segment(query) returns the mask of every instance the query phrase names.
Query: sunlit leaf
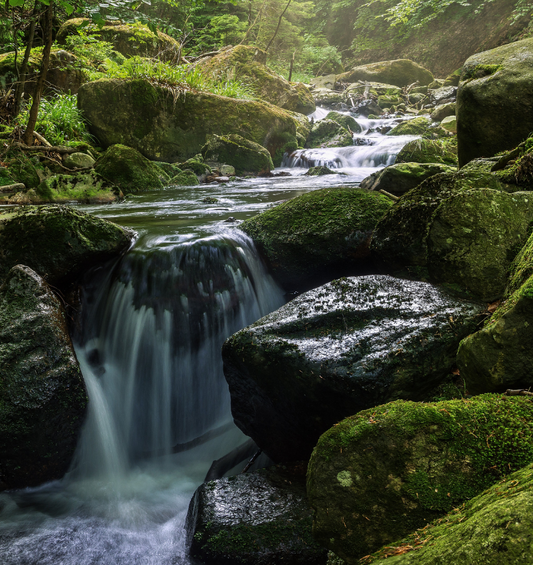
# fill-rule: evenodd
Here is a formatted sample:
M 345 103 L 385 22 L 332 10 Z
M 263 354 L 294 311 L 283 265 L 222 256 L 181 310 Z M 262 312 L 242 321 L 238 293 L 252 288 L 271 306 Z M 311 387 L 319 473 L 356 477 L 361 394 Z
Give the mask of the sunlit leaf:
M 14 7 L 18 7 L 23 5 L 24 4 L 24 0 L 9 0 L 9 5 Z

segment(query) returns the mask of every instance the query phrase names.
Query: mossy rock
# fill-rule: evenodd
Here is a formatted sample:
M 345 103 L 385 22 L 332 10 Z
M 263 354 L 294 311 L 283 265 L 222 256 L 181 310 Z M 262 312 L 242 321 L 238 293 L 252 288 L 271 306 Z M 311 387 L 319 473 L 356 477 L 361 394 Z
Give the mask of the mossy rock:
M 500 179 L 504 182 L 515 184 L 524 190 L 533 190 L 533 137 L 530 137 L 509 152 L 504 153 L 494 164 L 492 169 Z
M 5 164 L 8 170 L 9 175 L 15 182 L 22 183 L 29 189 L 32 188 L 37 188 L 41 181 L 41 178 L 38 171 L 43 172 L 43 168 L 40 164 L 38 157 L 35 156 L 29 157 L 21 151 L 13 154 L 5 160 Z
M 433 121 L 437 122 L 441 122 L 445 118 L 451 116 L 455 116 L 456 112 L 456 102 L 451 102 L 449 103 L 441 104 L 435 107 L 430 116 Z
M 105 148 L 117 143 L 133 147 L 151 160 L 170 162 L 180 162 L 195 156 L 205 144 L 209 135 L 222 135 L 237 134 L 263 146 L 269 151 L 274 160 L 277 152 L 290 141 L 297 147 L 297 133 L 303 125 L 289 112 L 264 102 L 235 99 L 204 93 L 185 92 L 179 93 L 171 91 L 167 88 L 152 85 L 149 81 L 141 79 L 130 80 L 104 79 L 83 85 L 78 95 L 78 104 L 89 124 L 89 129 Z
M 291 83 L 265 65 L 267 55 L 264 51 L 253 46 L 239 45 L 232 48 L 222 50 L 218 55 L 200 60 L 196 65 L 208 78 L 224 81 L 231 77 L 241 80 L 252 88 L 259 99 L 264 100 L 287 110 L 294 111 L 305 114 L 309 114 L 315 111 L 316 106 L 310 89 L 301 83 Z
M 308 176 L 321 176 L 325 175 L 336 174 L 334 170 L 333 172 L 332 170 L 325 166 L 316 166 L 314 167 L 310 167 L 305 175 Z
M 11 268 L 18 264 L 27 265 L 52 284 L 56 285 L 68 282 L 93 266 L 118 256 L 130 247 L 134 233 L 115 224 L 66 206 L 47 206 L 25 208 L 14 214 L 0 215 L 0 281 L 4 279 Z
M 306 143 L 306 147 L 312 148 L 321 147 L 325 148 L 344 147 L 353 145 L 353 137 L 347 129 L 336 121 L 329 119 L 324 119 L 314 124 L 312 128 Z
M 369 81 L 365 81 L 364 84 L 357 82 L 352 84 L 348 84 L 343 94 L 343 99 L 347 101 L 352 97 L 357 96 L 364 96 L 365 92 L 375 97 L 382 96 L 402 97 L 402 88 L 395 85 Z
M 63 163 L 66 167 L 71 169 L 84 168 L 89 168 L 93 167 L 95 163 L 95 159 L 89 155 L 81 152 L 69 154 L 63 158 Z
M 382 109 L 389 109 L 403 102 L 403 99 L 399 96 L 389 96 L 386 95 L 382 96 L 378 96 L 377 100 L 378 106 Z
M 74 453 L 80 429 L 83 423 L 87 404 L 87 396 L 83 379 L 69 335 L 66 316 L 60 301 L 44 280 L 28 267 L 19 264 L 10 270 L 0 290 L 0 404 L 0 490 L 29 487 L 60 478 L 68 469 Z M 3 248 L 5 237 L 5 229 L 0 232 Z M 32 236 L 21 232 L 25 238 Z
M 379 222 L 373 234 L 371 249 L 375 258 L 393 272 L 407 268 L 427 275 L 424 270 L 427 266 L 427 234 L 430 229 L 434 213 L 442 202 L 457 193 L 478 188 L 490 188 L 494 190 L 506 192 L 512 190 L 509 186 L 504 184 L 493 174 L 476 169 L 472 170 L 463 170 L 453 173 L 441 173 L 430 177 L 404 195 Z
M 281 308 L 230 337 L 223 346 L 224 373 L 229 384 L 234 422 L 276 462 L 307 459 L 321 434 L 344 417 L 398 398 L 421 400 L 433 395 L 435 390 L 449 375 L 454 365 L 458 343 L 476 328 L 485 306 L 453 298 L 433 285 L 384 276 L 359 276 L 337 280 L 300 295 Z M 386 456 L 381 465 L 390 460 Z
M 458 351 L 457 362 L 468 389 L 473 393 L 503 391 L 509 388 L 521 388 L 530 389 L 533 385 L 533 360 L 526 345 L 533 337 L 533 277 L 529 277 L 495 312 L 483 329 L 463 340 Z
M 182 171 L 170 179 L 168 183 L 169 185 L 186 186 L 195 186 L 200 184 L 197 176 L 194 171 L 190 170 L 191 169 L 187 169 Z
M 401 196 L 435 174 L 455 172 L 455 168 L 448 165 L 437 163 L 398 163 L 387 167 L 365 178 L 360 184 L 360 188 L 377 191 L 384 190 L 395 195 Z
M 434 403 L 418 403 L 399 401 L 361 412 L 342 421 L 322 435 L 312 455 L 308 470 L 308 494 L 311 505 L 315 511 L 313 528 L 314 538 L 351 564 L 359 564 L 359 559 L 421 528 L 499 481 L 507 474 L 533 462 L 533 403 L 523 397 L 509 398 L 487 394 L 468 400 L 457 400 Z
M 463 68 L 457 101 L 459 159 L 461 166 L 477 157 L 489 157 L 503 151 L 512 149 L 529 136 L 533 130 L 533 101 L 530 95 L 533 82 L 533 37 L 498 47 L 489 51 L 475 54 L 466 61 Z
M 352 116 L 338 112 L 333 111 L 328 113 L 325 119 L 335 121 L 346 129 L 350 130 L 354 133 L 362 133 L 362 128 L 358 123 Z
M 396 163 L 414 162 L 425 163 L 441 163 L 454 166 L 458 165 L 457 150 L 457 138 L 450 138 L 448 139 L 420 139 L 411 141 L 404 146 L 399 153 L 396 159 Z
M 123 195 L 119 187 L 108 180 L 93 170 L 93 171 L 82 173 L 54 175 L 43 180 L 35 190 L 35 194 L 38 202 L 70 202 L 74 201 L 84 203 L 108 203 L 116 200 Z
M 529 466 L 510 474 L 493 486 L 423 529 L 417 531 L 410 536 L 373 555 L 370 562 L 374 565 L 445 565 L 451 563 L 455 565 L 501 565 L 526 563 L 532 559 L 531 532 L 533 525 L 533 467 Z M 388 554 L 393 556 L 383 557 Z
M 74 18 L 63 23 L 57 33 L 56 40 L 59 44 L 65 44 L 68 35 L 77 35 L 80 29 L 101 40 L 111 43 L 116 51 L 127 57 L 138 56 L 154 58 L 179 64 L 178 56 L 181 51 L 180 45 L 174 38 L 160 31 L 154 33 L 145 25 L 139 22 L 132 24 L 118 22 L 107 21 L 104 26 L 100 27 L 87 18 Z
M 457 120 L 455 116 L 448 116 L 442 120 L 441 125 L 442 128 L 450 132 L 455 133 L 457 132 Z
M 377 62 L 359 66 L 337 76 L 337 81 L 352 83 L 359 81 L 370 81 L 390 84 L 395 85 L 400 87 L 404 87 L 418 81 L 421 85 L 428 85 L 433 81 L 433 77 L 432 73 L 420 65 L 408 59 L 397 59 L 397 60 Z
M 352 188 L 325 188 L 299 196 L 243 222 L 240 227 L 254 240 L 260 251 L 266 258 L 274 275 L 286 287 L 305 285 L 318 278 L 324 282 L 324 277 L 333 273 L 350 274 L 367 255 L 370 235 L 378 221 L 392 205 L 391 200 L 382 195 Z
M 163 170 L 166 175 L 171 178 L 182 172 L 180 165 L 173 163 L 169 163 L 157 161 L 154 161 L 154 164 L 158 167 Z
M 6 186 L 14 184 L 16 182 L 9 170 L 6 167 L 0 166 L 0 187 Z
M 231 134 L 227 136 L 220 136 L 214 135 L 209 138 L 207 143 L 202 149 L 202 155 L 205 160 L 210 161 L 226 163 L 235 167 L 236 173 L 239 175 L 250 173 L 270 172 L 274 167 L 271 156 L 265 148 L 258 144 L 248 140 L 237 134 Z
M 211 174 L 212 170 L 210 166 L 204 162 L 203 155 L 200 153 L 187 160 L 179 165 L 183 170 L 188 169 L 193 171 L 199 177 L 203 175 L 207 175 Z
M 168 180 L 167 174 L 135 149 L 121 144 L 115 144 L 108 148 L 104 154 L 97 161 L 94 168 L 97 173 L 112 183 L 116 185 L 125 193 L 134 193 L 152 190 L 162 189 L 164 185 L 161 179 Z
M 404 121 L 397 125 L 390 131 L 386 134 L 390 136 L 403 135 L 419 135 L 421 136 L 426 133 L 431 123 L 430 119 L 423 117 L 419 117 Z
M 316 543 L 311 534 L 312 518 L 305 491 L 305 463 L 295 465 L 274 467 L 205 483 L 197 490 L 191 502 L 187 519 L 187 526 L 191 542 L 190 554 L 204 563 L 216 565 L 270 565 L 274 563 L 285 563 L 291 565 L 324 565 L 327 551 Z

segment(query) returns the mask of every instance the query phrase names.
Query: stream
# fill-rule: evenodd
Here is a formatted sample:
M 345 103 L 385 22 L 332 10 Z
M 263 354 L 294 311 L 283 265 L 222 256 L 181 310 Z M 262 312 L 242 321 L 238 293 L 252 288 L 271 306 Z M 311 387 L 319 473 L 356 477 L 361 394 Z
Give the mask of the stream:
M 134 247 L 120 260 L 87 274 L 78 327 L 73 339 L 90 398 L 89 411 L 70 472 L 61 480 L 30 489 L 0 493 L 0 563 L 4 565 L 189 565 L 184 527 L 188 504 L 195 489 L 202 483 L 211 463 L 248 439 L 232 424 L 229 395 L 223 374 L 220 348 L 226 337 L 281 306 L 287 298 L 262 265 L 251 240 L 237 229 L 239 222 L 276 204 L 309 191 L 330 186 L 355 187 L 365 177 L 385 165 L 392 164 L 398 152 L 413 136 L 389 137 L 367 130 L 390 123 L 386 120 L 357 119 L 367 133 L 356 135 L 353 147 L 301 150 L 286 158 L 278 172 L 289 172 L 290 176 L 252 179 L 193 187 L 173 187 L 128 198 L 126 202 L 104 206 L 81 206 L 85 211 L 135 229 L 139 235 Z M 326 165 L 339 174 L 318 177 L 302 176 L 312 165 Z M 324 117 L 320 109 L 314 119 Z

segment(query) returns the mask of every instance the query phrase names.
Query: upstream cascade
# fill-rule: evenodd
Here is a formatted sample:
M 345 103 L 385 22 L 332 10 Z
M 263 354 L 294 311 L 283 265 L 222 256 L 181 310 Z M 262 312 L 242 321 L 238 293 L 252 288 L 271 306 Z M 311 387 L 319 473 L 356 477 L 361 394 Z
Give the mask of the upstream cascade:
M 86 207 L 90 212 L 136 229 L 140 236 L 135 246 L 121 261 L 88 274 L 75 344 L 90 398 L 89 411 L 70 473 L 60 481 L 32 489 L 0 493 L 0 564 L 5 565 L 143 565 L 190 564 L 185 543 L 184 522 L 189 500 L 213 461 L 248 440 L 232 423 L 228 390 L 222 372 L 220 349 L 225 338 L 282 305 L 286 297 L 264 268 L 250 239 L 238 230 L 238 222 L 288 198 L 326 186 L 356 186 L 365 176 L 394 161 L 399 149 L 413 137 L 388 137 L 373 133 L 358 135 L 353 148 L 302 150 L 286 158 L 282 168 L 290 176 L 194 187 L 175 187 L 130 198 L 126 203 L 103 207 Z M 322 177 L 304 177 L 307 167 L 323 163 L 341 173 Z M 367 132 L 385 121 L 358 120 Z

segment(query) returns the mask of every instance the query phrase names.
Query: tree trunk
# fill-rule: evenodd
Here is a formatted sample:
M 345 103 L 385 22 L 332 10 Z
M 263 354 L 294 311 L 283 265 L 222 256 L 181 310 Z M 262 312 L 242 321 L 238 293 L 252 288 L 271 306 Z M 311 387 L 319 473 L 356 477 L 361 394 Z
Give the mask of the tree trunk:
M 270 47 L 277 35 L 280 28 L 283 17 L 288 9 L 290 5 L 292 0 L 288 0 L 288 2 L 285 8 L 281 14 L 279 18 L 278 24 L 274 34 L 270 41 L 265 49 L 267 53 Z
M 41 98 L 49 65 L 50 55 L 53 39 L 52 35 L 53 17 L 53 1 L 51 0 L 45 12 L 44 25 L 45 46 L 43 51 L 41 69 L 36 84 L 33 101 L 30 111 L 29 121 L 24 136 L 24 142 L 28 145 L 33 145 L 33 134 L 36 125 Z
M 34 18 L 30 25 L 28 41 L 27 43 L 21 68 L 18 74 L 18 80 L 14 97 L 15 98 L 14 102 L 13 117 L 19 116 L 22 98 L 24 92 L 29 60 L 33 43 L 35 33 L 36 21 Z M 36 11 L 35 9 L 33 17 L 36 18 Z

